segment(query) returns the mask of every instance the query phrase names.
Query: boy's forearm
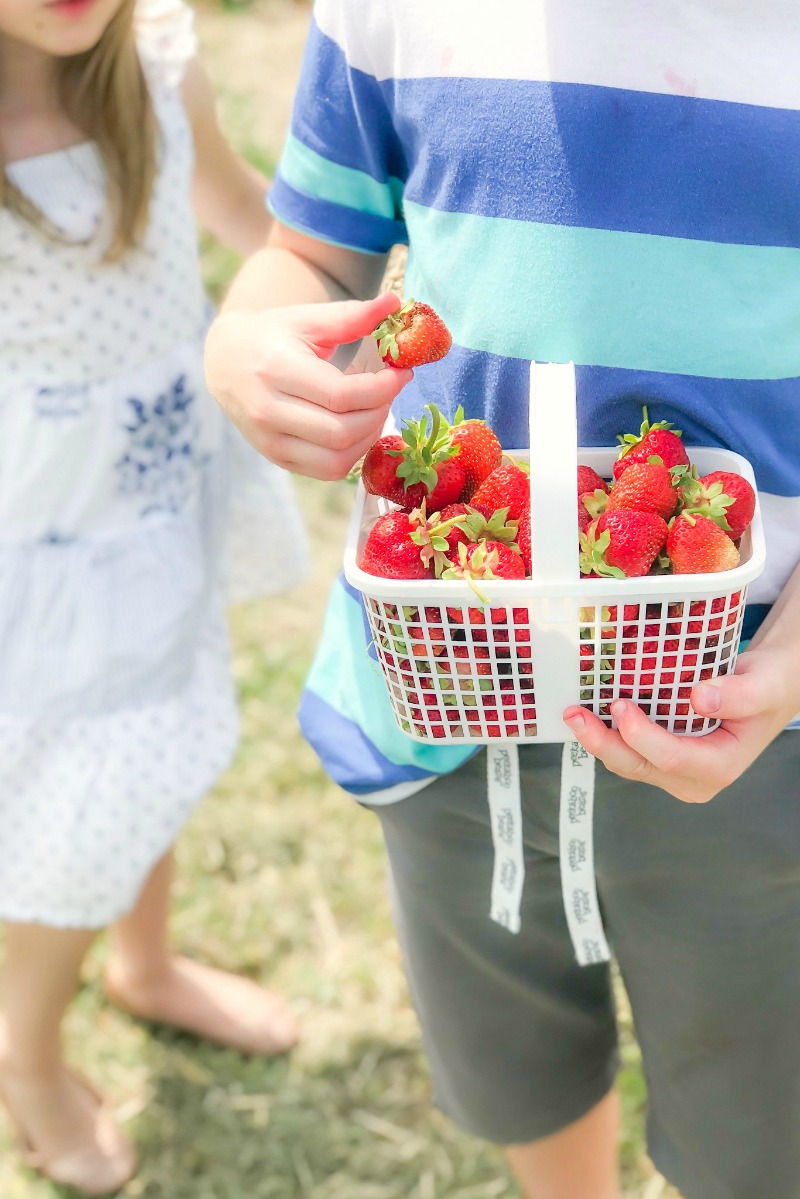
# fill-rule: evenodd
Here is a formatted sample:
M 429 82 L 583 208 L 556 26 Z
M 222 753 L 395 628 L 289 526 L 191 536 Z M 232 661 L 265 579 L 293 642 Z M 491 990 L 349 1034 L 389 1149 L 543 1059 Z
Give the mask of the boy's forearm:
M 258 311 L 270 308 L 330 301 L 368 298 L 377 294 L 385 268 L 386 256 L 366 254 L 317 240 L 291 229 L 275 221 L 265 247 L 253 255 L 243 266 L 234 280 L 223 305 L 223 311 Z
M 275 307 L 353 298 L 352 293 L 317 266 L 288 249 L 268 244 L 247 260 L 234 279 L 222 305 L 222 311 L 255 311 Z
M 800 564 L 798 564 L 779 595 L 766 618 L 753 638 L 751 648 L 774 648 L 785 660 L 787 668 L 800 676 Z

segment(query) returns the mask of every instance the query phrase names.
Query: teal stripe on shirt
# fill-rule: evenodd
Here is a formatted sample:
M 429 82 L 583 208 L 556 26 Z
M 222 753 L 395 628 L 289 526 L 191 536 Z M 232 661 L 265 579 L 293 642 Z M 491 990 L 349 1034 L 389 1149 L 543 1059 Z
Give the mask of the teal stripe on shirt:
M 397 725 L 378 663 L 368 655 L 361 604 L 337 583 L 331 592 L 319 648 L 305 686 L 360 727 L 382 754 L 396 765 L 411 765 L 436 773 L 445 773 L 457 767 L 475 752 L 474 746 L 435 746 L 415 741 L 404 734 Z
M 318 198 L 356 210 L 396 220 L 401 207 L 403 185 L 401 180 L 391 177 L 385 182 L 380 182 L 365 172 L 334 163 L 305 145 L 290 132 L 287 136 L 280 165 L 281 174 L 292 187 Z
M 405 201 L 405 217 L 414 254 L 406 275 L 406 292 L 437 306 L 461 347 L 512 357 L 724 378 L 773 379 L 800 376 L 800 249 L 748 246 L 511 220 L 440 211 Z M 525 298 L 524 313 L 517 307 L 520 296 Z

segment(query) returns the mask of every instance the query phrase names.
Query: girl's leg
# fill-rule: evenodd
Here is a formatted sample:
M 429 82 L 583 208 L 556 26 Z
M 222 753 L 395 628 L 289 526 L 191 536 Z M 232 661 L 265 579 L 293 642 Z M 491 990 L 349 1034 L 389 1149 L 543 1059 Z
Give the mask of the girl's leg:
M 154 867 L 132 912 L 112 928 L 111 953 L 106 973 L 106 988 L 110 999 L 139 1018 L 172 1025 L 203 1038 L 250 1054 L 273 1055 L 287 1052 L 297 1041 L 295 1018 L 279 997 L 248 979 L 206 966 L 170 952 L 167 933 L 173 865 L 171 852 Z
M 75 991 L 81 964 L 95 934 L 90 930 L 61 930 L 40 925 L 11 923 L 7 926 L 2 1038 L 0 1042 L 0 1092 L 25 1146 L 29 1162 L 53 1180 L 77 1187 L 92 1195 L 117 1190 L 135 1171 L 134 1151 L 118 1129 L 98 1095 L 63 1063 L 60 1023 Z

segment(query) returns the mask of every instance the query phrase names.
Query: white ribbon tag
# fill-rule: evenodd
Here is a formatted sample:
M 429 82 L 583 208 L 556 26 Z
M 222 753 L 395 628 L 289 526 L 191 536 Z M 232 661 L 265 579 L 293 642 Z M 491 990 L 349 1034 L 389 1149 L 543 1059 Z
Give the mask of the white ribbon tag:
M 524 863 L 518 753 L 516 744 L 507 743 L 487 745 L 488 794 L 494 851 L 494 860 L 491 899 L 491 919 L 515 934 L 520 931 L 520 910 L 524 879 Z
M 565 912 L 577 960 L 581 966 L 610 960 L 610 954 L 603 927 L 598 901 L 594 868 L 593 823 L 595 760 L 579 743 L 574 741 L 564 743 L 562 762 L 559 828 L 561 878 Z

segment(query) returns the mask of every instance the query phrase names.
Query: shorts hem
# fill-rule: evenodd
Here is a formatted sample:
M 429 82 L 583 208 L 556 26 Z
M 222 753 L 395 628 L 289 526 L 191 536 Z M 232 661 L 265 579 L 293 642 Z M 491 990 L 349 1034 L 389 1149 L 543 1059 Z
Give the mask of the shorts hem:
M 463 1132 L 502 1147 L 526 1144 L 537 1141 L 561 1131 L 586 1115 L 609 1094 L 614 1085 L 619 1066 L 619 1054 L 615 1051 L 609 1068 L 586 1084 L 579 1099 L 575 1097 L 574 1102 L 555 1105 L 538 1119 L 534 1117 L 524 1125 L 508 1123 L 501 1128 L 495 1124 L 490 1128 L 487 1123 L 480 1120 L 471 1120 L 468 1115 L 450 1110 L 446 1104 L 435 1101 L 439 1110 Z

